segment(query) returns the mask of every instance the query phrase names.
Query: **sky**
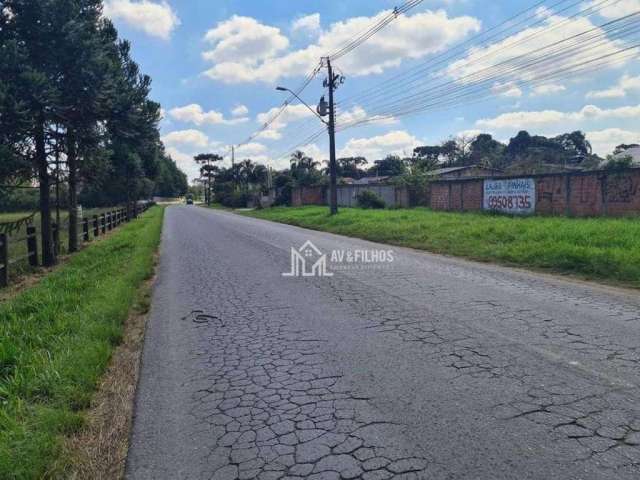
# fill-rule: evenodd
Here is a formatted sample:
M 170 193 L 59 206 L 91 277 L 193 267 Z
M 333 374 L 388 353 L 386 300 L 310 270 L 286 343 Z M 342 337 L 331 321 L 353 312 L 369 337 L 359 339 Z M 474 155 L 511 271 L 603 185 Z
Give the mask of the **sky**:
M 584 130 L 596 153 L 605 156 L 621 143 L 640 143 L 640 50 L 631 48 L 640 41 L 637 34 L 623 39 L 601 29 L 608 22 L 640 11 L 640 0 L 568 0 L 551 9 L 559 1 L 519 0 L 426 0 L 391 23 L 353 51 L 334 61 L 335 70 L 346 78 L 336 93 L 339 126 L 369 117 L 373 121 L 337 132 L 337 156 L 365 156 L 370 163 L 389 154 L 410 155 L 415 146 L 437 144 L 453 136 L 489 133 L 505 143 L 520 130 L 550 136 L 576 130 Z M 236 145 L 236 160 L 250 159 L 277 168 L 285 168 L 295 146 L 321 162 L 328 157 L 328 137 L 319 119 L 296 100 L 267 129 L 259 130 L 288 96 L 275 87 L 298 88 L 323 56 L 340 48 L 388 14 L 405 0 L 105 0 L 104 14 L 114 22 L 122 37 L 131 41 L 134 58 L 153 80 L 152 98 L 162 105 L 161 135 L 167 151 L 192 180 L 199 175 L 193 156 L 207 151 L 225 155 L 225 165 L 230 163 L 231 145 Z M 599 44 L 581 55 L 603 55 L 628 49 L 620 60 L 593 71 L 530 84 L 525 69 L 486 86 L 481 101 L 459 101 L 449 105 L 425 108 L 412 114 L 380 117 L 386 103 L 392 103 L 428 81 L 444 81 L 460 86 L 477 71 L 584 31 L 601 33 Z M 300 96 L 313 107 L 326 92 L 322 85 L 327 70 L 320 70 Z M 530 22 L 519 27 L 513 20 L 513 29 L 493 39 L 491 29 L 531 7 Z M 591 15 L 572 16 L 591 7 Z M 305 143 L 316 132 L 319 136 Z

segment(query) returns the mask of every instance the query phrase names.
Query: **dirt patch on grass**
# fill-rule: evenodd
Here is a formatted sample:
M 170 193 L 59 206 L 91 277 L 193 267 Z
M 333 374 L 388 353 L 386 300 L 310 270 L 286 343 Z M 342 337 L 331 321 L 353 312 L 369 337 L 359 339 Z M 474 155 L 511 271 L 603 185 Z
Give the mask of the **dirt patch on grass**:
M 155 276 L 145 282 L 129 317 L 124 326 L 122 342 L 114 351 L 110 364 L 94 396 L 91 407 L 86 414 L 86 427 L 66 443 L 72 453 L 73 463 L 69 478 L 76 480 L 112 480 L 124 478 L 125 467 L 128 450 L 136 388 L 138 383 L 140 362 L 144 341 L 146 324 L 150 308 L 152 288 L 155 280 Z M 157 265 L 158 255 L 153 262 Z

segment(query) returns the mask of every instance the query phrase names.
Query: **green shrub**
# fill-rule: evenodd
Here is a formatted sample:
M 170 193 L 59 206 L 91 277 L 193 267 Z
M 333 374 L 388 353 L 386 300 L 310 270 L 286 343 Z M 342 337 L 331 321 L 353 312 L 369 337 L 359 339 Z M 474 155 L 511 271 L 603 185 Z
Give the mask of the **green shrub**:
M 247 204 L 250 199 L 250 195 L 246 193 L 240 192 L 229 192 L 224 194 L 220 200 L 220 203 L 224 206 L 228 208 L 246 208 Z
M 386 205 L 383 199 L 372 191 L 365 190 L 361 192 L 357 195 L 357 200 L 358 204 L 361 208 L 370 209 L 384 209 Z

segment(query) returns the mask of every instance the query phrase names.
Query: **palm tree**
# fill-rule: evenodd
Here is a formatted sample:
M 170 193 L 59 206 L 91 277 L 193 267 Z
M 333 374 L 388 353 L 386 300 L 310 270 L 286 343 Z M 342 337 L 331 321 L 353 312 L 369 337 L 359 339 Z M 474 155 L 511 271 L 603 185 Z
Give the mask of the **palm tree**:
M 291 156 L 290 160 L 292 173 L 297 172 L 304 174 L 310 173 L 315 170 L 320 164 L 320 163 L 307 156 L 304 152 L 300 151 L 295 151 Z

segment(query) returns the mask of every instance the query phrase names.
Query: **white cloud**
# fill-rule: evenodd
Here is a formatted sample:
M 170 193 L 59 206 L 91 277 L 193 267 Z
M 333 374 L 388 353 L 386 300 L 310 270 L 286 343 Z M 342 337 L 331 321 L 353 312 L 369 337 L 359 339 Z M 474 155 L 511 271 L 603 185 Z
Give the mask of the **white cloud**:
M 543 48 L 571 38 L 590 30 L 595 30 L 589 35 L 595 35 L 596 26 L 586 17 L 569 18 L 556 15 L 545 9 L 538 9 L 537 16 L 544 20 L 540 26 L 529 28 L 507 38 L 486 47 L 472 47 L 466 57 L 449 65 L 446 70 L 449 76 L 461 83 L 478 82 L 490 72 L 502 71 L 503 83 L 517 81 L 529 81 L 541 77 L 541 72 L 548 72 L 549 67 L 558 70 L 579 64 L 585 61 L 614 53 L 628 45 L 618 40 L 609 40 L 604 31 L 599 29 L 603 37 L 597 44 L 561 58 L 555 58 L 551 67 L 544 59 L 553 49 L 542 50 Z M 515 58 L 522 68 L 513 68 L 509 74 L 504 72 L 504 66 L 513 64 Z M 623 64 L 618 60 L 611 60 L 610 66 Z
M 474 138 L 485 132 L 481 130 L 477 129 L 468 129 L 470 130 L 466 130 L 458 132 L 457 136 L 459 137 L 470 138 Z
M 628 106 L 610 109 L 605 109 L 592 105 L 588 105 L 579 111 L 575 112 L 563 112 L 554 110 L 513 112 L 500 115 L 494 118 L 486 119 L 481 119 L 476 122 L 476 126 L 483 128 L 508 129 L 532 129 L 544 127 L 554 127 L 560 125 L 566 126 L 567 123 L 578 123 L 586 121 L 593 121 L 610 119 L 614 118 L 619 119 L 632 119 L 640 116 L 640 105 L 634 106 Z
M 251 142 L 240 146 L 236 148 L 236 157 L 252 157 L 252 159 L 257 156 L 261 156 L 267 151 L 267 147 L 261 143 Z
M 636 91 L 640 91 L 640 76 L 634 77 L 629 75 L 625 75 L 619 80 L 618 84 L 608 89 L 595 91 L 591 91 L 587 93 L 587 98 L 593 98 L 597 99 L 606 98 L 624 98 L 629 92 Z
M 163 136 L 162 140 L 165 145 L 170 146 L 182 145 L 194 148 L 203 148 L 209 146 L 210 142 L 208 136 L 199 130 L 191 129 L 185 130 L 171 132 Z
M 532 92 L 533 96 L 540 96 L 553 94 L 562 92 L 567 90 L 564 85 L 549 83 L 551 84 L 546 84 L 540 85 L 535 87 Z
M 166 149 L 166 153 L 175 161 L 177 165 L 187 176 L 191 183 L 195 178 L 200 178 L 200 168 L 195 162 L 192 155 L 187 154 L 183 152 L 172 146 L 168 146 Z
M 165 40 L 169 39 L 174 29 L 180 25 L 180 21 L 177 15 L 167 2 L 154 2 L 147 0 L 138 1 L 126 0 L 105 0 L 103 14 L 113 20 L 122 20 L 132 28 L 142 31 L 149 35 L 157 37 Z
M 234 15 L 229 19 L 220 23 L 206 33 L 205 39 L 213 48 L 203 53 L 203 59 L 222 65 L 229 64 L 236 64 L 241 59 L 242 64 L 250 66 L 272 57 L 289 46 L 289 40 L 281 34 L 279 28 L 263 25 L 253 18 Z
M 616 19 L 637 12 L 640 8 L 640 0 L 619 0 L 604 6 L 602 0 L 595 0 L 591 2 L 589 6 L 593 7 L 599 10 L 599 15 L 608 19 Z
M 231 112 L 234 117 L 241 117 L 246 116 L 249 112 L 249 108 L 244 105 L 237 105 Z
M 338 156 L 341 157 L 364 156 L 370 161 L 378 160 L 390 155 L 411 155 L 414 148 L 421 144 L 417 138 L 405 131 L 398 130 L 382 135 L 368 138 L 350 139 L 346 144 L 344 148 L 339 151 Z
M 235 125 L 235 124 L 247 122 L 248 118 L 244 117 L 232 119 L 225 119 L 222 113 L 215 111 L 211 111 L 205 112 L 201 106 L 197 104 L 191 104 L 183 107 L 174 108 L 169 111 L 170 116 L 175 119 L 183 122 L 190 123 L 200 126 L 204 124 L 216 124 Z
M 316 13 L 304 16 L 293 21 L 292 26 L 292 32 L 302 31 L 312 35 L 318 35 L 321 31 L 321 23 L 320 18 L 321 18 L 319 13 Z
M 258 138 L 273 140 L 277 140 L 282 138 L 282 130 L 286 128 L 290 123 L 311 117 L 313 117 L 313 113 L 307 109 L 304 105 L 298 104 L 294 105 L 289 105 L 268 128 L 259 134 Z M 259 123 L 264 125 L 280 111 L 281 107 L 275 107 L 267 111 L 257 115 L 257 120 Z
M 323 31 L 316 42 L 302 49 L 281 53 L 288 47 L 289 41 L 277 28 L 264 25 L 249 17 L 234 17 L 220 24 L 208 33 L 205 39 L 212 44 L 213 49 L 204 53 L 204 58 L 214 64 L 205 74 L 210 78 L 228 83 L 259 82 L 273 83 L 280 78 L 305 74 L 317 64 L 320 57 L 342 46 L 367 29 L 375 22 L 387 16 L 391 12 L 386 10 L 373 17 L 356 17 L 332 24 L 327 31 Z M 416 59 L 445 50 L 449 46 L 458 42 L 469 34 L 480 30 L 480 21 L 468 16 L 449 18 L 444 10 L 434 12 L 429 11 L 409 16 L 401 16 L 347 56 L 340 59 L 340 68 L 348 75 L 355 76 L 381 73 L 387 69 L 398 66 L 406 59 Z
M 508 82 L 506 83 L 495 83 L 490 91 L 496 95 L 497 95 L 509 98 L 520 98 L 523 94 L 522 90 L 517 85 L 515 82 Z
M 344 112 L 338 112 L 336 122 L 338 126 L 352 124 L 363 120 L 368 119 L 368 123 L 387 125 L 397 123 L 398 119 L 393 117 L 369 116 L 363 107 L 356 105 L 351 109 Z
M 604 156 L 611 154 L 616 147 L 621 144 L 631 144 L 640 142 L 640 131 L 634 132 L 617 128 L 610 128 L 605 130 L 586 132 L 587 139 L 592 143 L 593 151 L 599 155 Z

